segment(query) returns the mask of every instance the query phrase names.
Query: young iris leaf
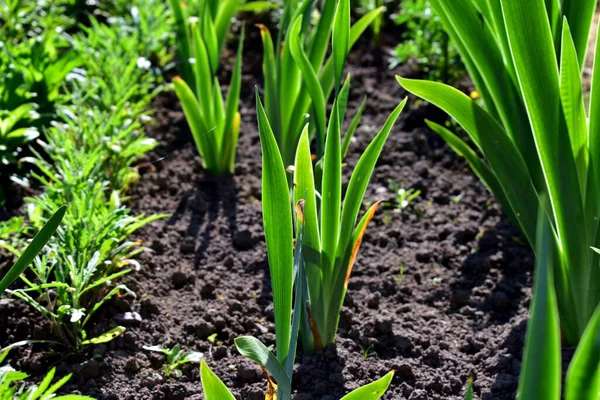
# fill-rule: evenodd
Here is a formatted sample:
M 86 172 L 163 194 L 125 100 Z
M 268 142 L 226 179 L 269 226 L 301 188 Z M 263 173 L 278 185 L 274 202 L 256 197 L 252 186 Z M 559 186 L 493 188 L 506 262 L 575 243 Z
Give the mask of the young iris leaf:
M 472 149 L 463 141 L 441 126 L 428 123 L 454 149 L 465 157 L 474 171 L 492 191 L 533 247 L 536 240 L 539 197 L 547 192 L 550 206 L 548 213 L 556 240 L 551 243 L 557 267 L 552 270 L 562 330 L 566 340 L 573 346 L 577 344 L 600 301 L 600 292 L 596 289 L 600 282 L 599 255 L 590 249 L 600 246 L 600 225 L 598 219 L 600 204 L 596 182 L 600 171 L 598 109 L 600 81 L 600 60 L 596 50 L 590 104 L 586 111 L 581 81 L 582 67 L 586 55 L 591 21 L 597 1 L 582 0 L 575 6 L 569 3 L 560 8 L 555 1 L 535 0 L 524 2 L 517 0 L 503 0 L 491 2 L 484 7 L 477 1 L 430 0 L 432 5 L 460 52 L 485 106 L 481 107 L 476 101 L 445 85 L 399 78 L 400 84 L 406 89 L 445 110 L 466 130 L 476 148 Z M 481 153 L 488 163 L 479 159 Z
M 241 0 L 229 0 L 225 1 L 211 0 L 201 3 L 197 21 L 192 21 L 178 0 L 171 0 L 171 6 L 175 14 L 179 53 L 182 58 L 182 78 L 176 77 L 173 81 L 175 91 L 180 101 L 198 151 L 202 158 L 203 165 L 210 174 L 219 175 L 233 172 L 241 119 L 238 109 L 241 84 L 242 54 L 244 35 L 243 28 L 239 42 L 235 64 L 227 96 L 224 102 L 217 76 L 218 60 L 234 14 L 240 5 Z
M 391 371 L 383 377 L 378 380 L 359 388 L 344 396 L 341 400 L 376 400 L 380 398 L 387 390 L 391 382 L 394 375 L 394 371 Z
M 555 257 L 555 236 L 543 203 L 540 207 L 537 246 L 537 261 L 530 321 L 528 325 L 520 380 L 517 398 L 521 400 L 532 400 L 542 398 L 550 400 L 561 400 L 561 342 L 559 324 L 559 310 L 553 281 L 555 274 L 553 270 L 560 267 L 560 262 Z M 597 399 L 600 388 L 600 307 L 597 307 L 582 336 L 567 371 L 564 393 L 564 400 L 589 399 Z
M 292 165 L 294 161 L 298 142 L 306 122 L 304 116 L 310 113 L 313 121 L 309 127 L 317 133 L 317 159 L 321 159 L 323 155 L 326 131 L 325 100 L 329 98 L 333 89 L 339 90 L 343 77 L 343 69 L 348 52 L 367 28 L 383 11 L 383 6 L 375 9 L 365 15 L 350 28 L 350 0 L 325 0 L 322 5 L 319 19 L 315 26 L 310 25 L 310 12 L 317 2 L 313 0 L 307 0 L 302 2 L 285 1 L 277 38 L 273 40 L 267 28 L 260 26 L 264 52 L 263 61 L 263 74 L 265 78 L 264 98 L 266 112 L 285 165 Z M 333 34 L 332 55 L 326 59 L 328 43 Z
M 309 353 L 334 341 L 342 305 L 352 267 L 366 229 L 378 205 L 373 206 L 356 225 L 360 207 L 372 172 L 385 142 L 406 101 L 402 102 L 392 113 L 383 128 L 361 157 L 351 178 L 344 203 L 342 208 L 340 103 L 335 99 L 326 139 L 321 181 L 316 175 L 310 150 L 308 125 L 302 131 L 296 152 L 294 169 L 294 188 L 290 196 L 283 160 L 264 108 L 257 93 L 257 109 L 263 159 L 263 216 L 274 298 L 276 328 L 277 358 L 255 338 L 241 338 L 235 341 L 239 351 L 260 364 L 272 375 L 277 383 L 277 395 L 283 399 L 290 399 L 291 377 L 290 357 L 295 357 L 294 340 L 300 335 L 304 351 Z M 304 315 L 300 320 L 301 327 L 290 332 L 291 298 L 295 281 L 297 297 L 306 281 L 308 298 L 305 306 L 298 298 L 294 301 L 294 318 L 301 309 Z M 360 398 L 367 395 L 377 399 L 388 388 L 392 374 L 347 398 Z M 296 257 L 293 256 L 292 244 L 293 230 L 290 204 L 297 204 Z M 304 271 L 305 266 L 306 280 L 301 273 L 293 279 L 289 272 Z M 316 196 L 319 185 L 322 189 L 321 196 Z M 298 320 L 293 318 L 292 328 Z
M 201 376 L 201 380 L 203 389 L 206 400 L 236 400 L 229 390 L 207 365 L 204 359 L 201 362 L 200 372 Z

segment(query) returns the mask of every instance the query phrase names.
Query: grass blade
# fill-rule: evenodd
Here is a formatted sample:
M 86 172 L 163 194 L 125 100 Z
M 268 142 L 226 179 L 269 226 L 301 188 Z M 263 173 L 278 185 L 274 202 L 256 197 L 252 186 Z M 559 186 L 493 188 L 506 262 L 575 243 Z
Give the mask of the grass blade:
M 239 131 L 239 126 L 241 117 L 238 111 L 241 86 L 242 58 L 242 53 L 245 34 L 245 28 L 242 28 L 242 32 L 239 41 L 235 64 L 228 91 L 226 103 L 225 122 L 223 144 L 223 150 L 220 154 L 224 155 L 223 160 L 224 164 L 221 168 L 233 174 Z
M 337 257 L 341 257 L 345 253 L 352 240 L 352 235 L 366 189 L 378 158 L 390 132 L 406 103 L 408 99 L 404 99 L 391 114 L 381 130 L 369 145 L 359 160 L 351 177 L 348 186 L 342 210 L 341 225 L 340 231 L 344 236 L 340 236 L 340 241 L 337 252 Z
M 23 252 L 14 265 L 13 265 L 0 282 L 0 295 L 3 294 L 10 284 L 20 276 L 40 252 L 50 239 L 60 224 L 66 212 L 67 207 L 66 205 L 61 207 L 50 217 L 46 223 Z

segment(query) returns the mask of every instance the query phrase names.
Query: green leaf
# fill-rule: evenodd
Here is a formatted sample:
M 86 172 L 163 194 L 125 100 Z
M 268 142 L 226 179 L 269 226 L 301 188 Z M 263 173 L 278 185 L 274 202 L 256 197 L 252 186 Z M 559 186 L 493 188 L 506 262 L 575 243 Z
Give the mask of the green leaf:
M 239 107 L 239 101 L 241 85 L 242 57 L 243 46 L 245 35 L 245 28 L 243 27 L 239 41 L 235 64 L 228 91 L 226 103 L 226 111 L 225 118 L 224 135 L 221 152 L 222 162 L 222 170 L 233 173 L 234 169 L 235 157 L 239 133 L 240 115 L 238 111 Z
M 335 74 L 335 81 L 336 93 L 340 87 L 347 55 L 350 48 L 349 44 L 350 30 L 350 0 L 338 0 L 334 20 L 332 35 L 332 45 L 333 59 Z
M 214 22 L 216 35 L 218 42 L 218 53 L 220 54 L 227 38 L 227 33 L 229 32 L 233 18 L 238 11 L 254 11 L 252 10 L 242 10 L 241 7 L 247 7 L 255 2 L 242 5 L 243 0 L 221 0 L 219 6 L 218 12 Z M 259 6 L 257 3 L 255 6 Z
M 544 3 L 540 0 L 524 3 L 513 0 L 502 0 L 507 32 L 519 83 L 528 113 L 542 165 L 550 201 L 555 218 L 557 234 L 560 239 L 565 265 L 569 265 L 568 272 L 571 286 L 578 289 L 573 292 L 575 310 L 569 310 L 577 316 L 577 333 L 581 334 L 597 303 L 598 294 L 591 293 L 590 281 L 591 267 L 587 259 L 589 252 L 586 225 L 575 221 L 583 221 L 584 213 L 581 187 L 578 179 L 565 179 L 565 176 L 573 177 L 578 176 L 574 155 L 564 149 L 572 149 L 568 135 L 561 133 L 565 123 L 560 108 L 559 72 L 550 28 Z M 567 338 L 571 343 L 574 338 Z
M 52 395 L 69 381 L 72 375 L 73 374 L 69 374 L 67 375 L 66 375 L 60 379 L 44 392 L 43 393 L 43 399 L 50 398 L 51 394 Z M 53 368 L 50 372 L 54 375 L 55 368 Z
M 380 131 L 369 145 L 359 160 L 351 177 L 348 186 L 342 210 L 341 225 L 340 232 L 344 234 L 344 238 L 340 237 L 340 244 L 337 251 L 338 257 L 346 253 L 347 248 L 351 241 L 354 228 L 366 189 L 376 163 L 393 126 L 398 118 L 408 99 L 404 99 L 393 111 Z
M 52 236 L 60 224 L 66 212 L 67 206 L 62 206 L 50 217 L 46 223 L 23 252 L 16 262 L 6 274 L 0 282 L 0 295 L 3 294 L 10 284 L 20 276 L 40 252 Z
M 342 163 L 340 129 L 338 109 L 338 104 L 336 100 L 333 106 L 328 128 L 323 166 L 323 173 L 321 209 L 321 227 L 322 241 L 321 264 L 323 270 L 325 285 L 328 285 L 332 277 L 332 270 L 336 259 L 336 255 L 340 234 L 340 214 L 342 198 Z M 329 292 L 330 288 L 326 286 L 325 290 Z
M 565 384 L 565 400 L 591 399 L 597 400 L 600 392 L 600 306 L 598 306 L 583 334 L 568 369 Z
M 562 0 L 562 10 L 567 20 L 571 22 L 573 31 L 573 36 L 577 51 L 579 65 L 584 65 L 585 58 L 588 50 L 588 42 L 590 35 L 590 31 L 597 2 L 596 0 Z
M 216 75 L 219 62 L 219 41 L 215 27 L 212 18 L 208 9 L 208 2 L 203 2 L 200 19 L 201 25 L 201 39 L 203 42 L 207 52 L 211 75 L 214 76 Z M 194 36 L 194 40 L 198 40 L 198 36 L 196 36 L 196 29 L 193 28 Z M 199 63 L 199 60 L 195 61 Z
M 280 390 L 284 393 L 291 393 L 291 379 L 286 375 L 285 370 L 278 359 L 264 344 L 254 337 L 248 336 L 242 336 L 234 340 L 237 349 L 242 355 L 254 361 L 265 368 L 274 378 Z
M 344 396 L 341 400 L 376 400 L 380 398 L 387 390 L 391 382 L 394 375 L 394 371 L 391 371 L 383 377 L 371 383 L 359 388 Z
M 179 57 L 181 61 L 181 67 L 182 75 L 187 84 L 195 88 L 194 76 L 192 70 L 192 68 L 189 61 L 192 56 L 190 40 L 187 21 L 186 22 L 186 17 L 181 4 L 181 0 L 169 0 L 170 5 L 175 19 L 175 31 L 177 42 L 177 48 Z
M 365 96 L 362 101 L 360 106 L 352 120 L 349 126 L 343 141 L 342 148 L 342 159 L 345 159 L 348 153 L 352 139 L 354 136 L 366 107 L 367 101 L 367 97 Z
M 117 337 L 121 335 L 126 331 L 125 327 L 118 326 L 92 339 L 86 340 L 81 343 L 83 345 L 96 344 L 100 344 L 109 342 L 113 340 Z
M 211 99 L 213 99 L 213 76 L 211 72 L 210 57 L 209 52 L 203 39 L 200 25 L 197 22 L 191 25 L 193 41 L 193 54 L 194 58 L 193 69 L 196 84 L 195 93 L 195 98 L 197 98 L 199 112 L 208 128 L 212 130 L 215 124 L 213 112 L 213 103 Z M 202 100 L 202 104 L 198 103 Z
M 475 143 L 479 146 L 502 187 L 514 215 L 518 216 L 518 223 L 530 243 L 535 243 L 536 216 L 539 202 L 526 165 L 519 151 L 502 127 L 491 115 L 465 95 L 452 87 L 439 83 L 413 80 L 397 77 L 400 84 L 408 91 L 434 104 L 452 116 L 468 133 Z M 500 200 L 502 195 L 497 195 Z
M 379 7 L 362 16 L 351 28 L 349 42 L 349 50 L 351 49 L 371 23 L 386 9 L 383 7 Z M 321 71 L 319 81 L 327 98 L 334 86 L 335 78 L 335 71 L 333 63 L 333 56 L 331 56 L 322 68 Z
M 262 66 L 264 81 L 264 92 L 265 102 L 272 127 L 276 136 L 277 142 L 283 150 L 283 139 L 280 107 L 283 105 L 278 102 L 278 86 L 277 82 L 278 72 L 277 74 L 278 67 L 276 60 L 275 51 L 271 35 L 266 26 L 258 24 L 260 31 L 263 47 L 263 57 Z
M 316 126 L 318 144 L 318 148 L 322 150 L 325 140 L 326 112 L 326 106 L 325 97 L 320 85 L 317 75 L 312 66 L 302 46 L 302 37 L 301 33 L 302 17 L 298 17 L 295 21 L 290 30 L 290 51 L 293 57 L 301 71 L 306 87 L 310 94 L 312 101 Z
M 216 153 L 212 151 L 212 147 L 209 141 L 210 130 L 206 124 L 201 111 L 201 107 L 193 92 L 183 79 L 176 77 L 173 81 L 175 91 L 180 101 L 197 148 L 203 159 L 204 166 L 210 170 L 216 165 L 215 157 Z
M 261 13 L 270 10 L 277 9 L 281 6 L 279 4 L 269 1 L 262 1 L 256 0 L 258 1 L 253 1 L 245 3 L 239 7 L 239 12 L 248 12 Z
M 463 141 L 457 136 L 444 127 L 426 119 L 426 124 L 435 132 L 440 135 L 457 154 L 465 158 L 474 172 L 484 183 L 488 188 L 496 197 L 516 223 L 517 220 L 513 213 L 509 202 L 495 174 L 485 162 Z
M 577 60 L 577 54 L 566 18 L 563 22 L 560 81 L 560 96 L 570 139 L 573 154 L 575 158 L 581 189 L 585 193 L 588 165 L 588 137 L 587 120 L 584 103 L 582 87 L 581 72 Z
M 294 202 L 297 203 L 304 199 L 303 216 L 304 225 L 303 246 L 303 257 L 307 264 L 308 289 L 310 292 L 310 299 L 314 302 L 320 303 L 322 295 L 322 277 L 323 273 L 320 267 L 321 247 L 321 240 L 314 180 L 314 174 L 310 149 L 310 143 L 308 125 L 306 125 L 300 138 L 296 154 L 294 173 Z M 322 315 L 316 316 L 318 326 L 322 324 Z M 296 252 L 298 252 L 298 243 L 296 243 Z M 299 283 L 295 283 L 297 292 Z M 307 346 L 305 337 L 303 345 Z M 300 225 L 297 230 L 300 232 Z M 294 307 L 299 307 L 296 303 Z
M 279 360 L 284 360 L 288 353 L 290 341 L 290 328 L 292 308 L 293 275 L 292 271 L 293 261 L 293 230 L 290 198 L 285 168 L 279 150 L 264 109 L 257 92 L 256 97 L 259 131 L 262 153 L 262 197 L 263 219 L 273 294 L 275 317 L 277 352 Z
M 206 400 L 235 400 L 235 398 L 229 390 L 213 371 L 209 368 L 205 360 L 202 360 L 200 369 L 201 379 L 203 389 Z
M 533 296 L 528 326 L 519 386 L 517 398 L 521 400 L 559 400 L 561 396 L 561 372 L 560 333 L 557 303 L 553 285 L 554 250 L 552 229 L 544 210 L 542 202 L 538 216 L 536 274 L 534 280 Z
M 467 400 L 474 400 L 473 385 L 473 379 L 474 378 L 470 377 L 467 382 L 467 386 L 464 399 Z

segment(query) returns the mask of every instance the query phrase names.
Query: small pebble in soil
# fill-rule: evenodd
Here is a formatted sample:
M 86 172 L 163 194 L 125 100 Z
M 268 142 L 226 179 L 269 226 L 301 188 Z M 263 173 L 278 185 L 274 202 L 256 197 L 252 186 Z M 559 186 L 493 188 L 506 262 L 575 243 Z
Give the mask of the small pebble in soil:
M 140 364 L 137 359 L 132 357 L 127 360 L 124 367 L 125 371 L 133 373 L 137 373 L 140 369 Z
M 400 363 L 402 364 L 392 366 L 394 367 L 391 368 L 396 371 L 397 376 L 406 379 L 411 380 L 415 379 L 415 375 L 413 371 L 413 369 L 411 365 L 407 363 Z
M 228 309 L 229 313 L 237 312 L 241 312 L 243 311 L 243 307 L 241 302 L 237 300 L 232 300 L 229 302 L 229 306 Z
M 257 239 L 249 230 L 245 229 L 237 232 L 235 234 L 233 242 L 236 249 L 241 250 L 246 250 L 250 249 L 257 243 Z
M 189 275 L 186 273 L 182 271 L 175 271 L 171 276 L 171 280 L 174 288 L 176 289 L 180 289 L 184 287 L 187 283 L 189 283 L 193 282 L 193 275 Z
M 195 252 L 195 240 L 193 239 L 186 239 L 181 245 L 180 249 L 183 254 L 191 254 Z
M 258 375 L 258 372 L 255 366 L 244 362 L 239 365 L 237 370 L 238 374 L 243 381 L 247 382 L 251 382 L 257 379 Z
M 82 362 L 74 366 L 73 370 L 75 374 L 83 379 L 87 380 L 89 379 L 93 379 L 99 376 L 101 372 L 101 364 L 97 361 L 93 359 Z
M 212 295 L 214 291 L 216 288 L 214 284 L 210 282 L 205 282 L 202 286 L 200 292 L 203 295 Z
M 367 299 L 367 304 L 368 308 L 373 309 L 377 309 L 379 305 L 381 297 L 381 293 L 379 292 L 375 292 L 371 294 L 370 294 Z
M 152 371 L 147 376 L 143 377 L 141 382 L 142 386 L 150 388 L 153 388 L 163 382 L 163 377 L 160 373 Z
M 376 332 L 380 334 L 385 334 L 392 333 L 393 331 L 393 320 L 391 316 L 387 315 L 376 315 L 375 320 L 374 327 Z
M 228 357 L 228 351 L 226 347 L 224 346 L 220 346 L 213 350 L 212 353 L 214 359 L 217 360 L 224 359 L 222 358 Z
M 202 319 L 201 318 L 196 325 L 195 330 L 196 336 L 200 337 L 201 338 L 205 338 L 209 336 L 214 333 L 215 329 L 215 326 L 211 323 Z

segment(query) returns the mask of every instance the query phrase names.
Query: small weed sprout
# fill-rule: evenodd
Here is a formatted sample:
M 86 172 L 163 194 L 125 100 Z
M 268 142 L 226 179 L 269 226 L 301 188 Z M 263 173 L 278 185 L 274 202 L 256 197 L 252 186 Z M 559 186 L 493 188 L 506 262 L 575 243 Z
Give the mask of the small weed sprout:
M 376 357 L 377 355 L 377 353 L 373 350 L 374 346 L 373 344 L 372 344 L 367 347 L 365 347 L 361 345 L 360 346 L 359 345 L 361 354 L 364 359 L 367 359 L 371 357 Z
M 399 265 L 399 271 L 398 276 L 397 276 L 393 279 L 398 283 L 400 283 L 404 281 L 406 277 L 405 262 L 403 261 L 401 261 Z
M 397 210 L 401 211 L 407 208 L 411 202 L 421 195 L 421 190 L 409 189 L 405 189 L 402 181 L 399 186 L 395 181 L 389 179 L 389 185 L 390 189 L 394 192 L 395 198 L 395 206 Z
M 172 375 L 175 377 L 182 377 L 182 372 L 180 366 L 187 363 L 200 363 L 203 358 L 204 354 L 200 352 L 184 351 L 177 343 L 173 348 L 169 349 L 162 346 L 143 346 L 145 350 L 162 353 L 167 356 L 167 361 L 163 366 L 163 371 L 168 378 Z

